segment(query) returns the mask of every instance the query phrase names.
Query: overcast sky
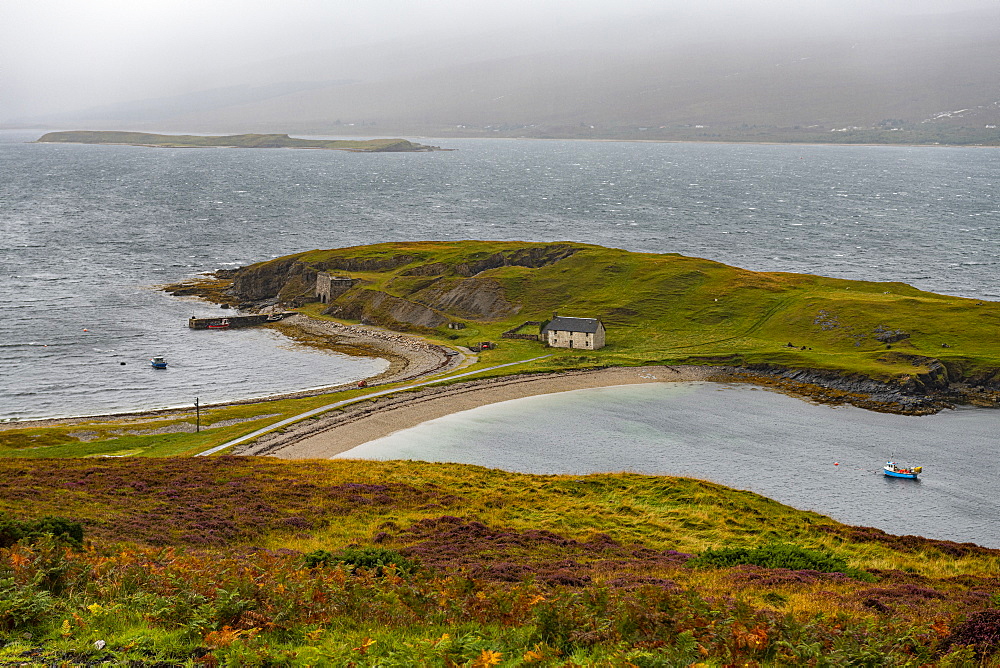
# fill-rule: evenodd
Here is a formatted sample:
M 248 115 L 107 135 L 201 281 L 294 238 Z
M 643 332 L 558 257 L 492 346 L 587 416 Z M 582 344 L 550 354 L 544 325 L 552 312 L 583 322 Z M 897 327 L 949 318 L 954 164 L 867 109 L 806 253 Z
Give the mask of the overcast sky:
M 507 0 L 106 0 L 0 0 L 0 122 L 20 117 L 144 98 L 170 95 L 232 83 L 233 73 L 254 63 L 297 54 L 401 39 L 437 40 L 456 35 L 485 32 L 559 29 L 571 24 L 592 24 L 655 15 L 700 22 L 707 29 L 738 30 L 752 22 L 778 30 L 791 30 L 805 19 L 842 27 L 879 15 L 950 12 L 968 8 L 997 7 L 997 0 Z

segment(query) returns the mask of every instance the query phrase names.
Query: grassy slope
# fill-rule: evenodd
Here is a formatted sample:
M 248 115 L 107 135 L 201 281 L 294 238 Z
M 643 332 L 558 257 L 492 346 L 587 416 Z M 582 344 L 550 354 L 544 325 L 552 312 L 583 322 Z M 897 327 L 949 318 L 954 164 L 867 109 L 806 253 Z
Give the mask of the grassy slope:
M 686 665 L 696 660 L 802 664 L 818 647 L 830 655 L 829 665 L 854 665 L 865 656 L 882 656 L 874 665 L 898 665 L 910 656 L 929 662 L 951 630 L 969 614 L 995 605 L 999 552 L 848 527 L 814 513 L 798 511 L 751 493 L 687 479 L 620 474 L 580 476 L 519 475 L 469 466 L 395 462 L 281 462 L 259 458 L 0 461 L 0 510 L 24 518 L 56 514 L 85 522 L 93 547 L 79 556 L 41 547 L 0 550 L 0 591 L 6 576 L 18 583 L 0 610 L 1 659 L 14 659 L 31 646 L 95 657 L 93 642 L 103 638 L 116 659 L 191 658 L 210 654 L 233 665 L 255 665 L 280 659 L 298 665 L 322 663 L 309 647 L 321 649 L 330 665 L 347 665 L 344 656 L 363 665 L 486 665 L 483 652 L 498 652 L 501 665 Z M 713 547 L 758 545 L 774 540 L 829 551 L 872 574 L 869 581 L 797 571 L 750 568 L 692 569 L 684 556 Z M 336 550 L 351 545 L 392 549 L 421 563 L 417 576 L 406 578 L 351 577 L 337 568 L 304 569 L 299 551 Z M 450 648 L 451 656 L 421 654 L 439 648 L 444 636 L 474 643 Z M 357 650 L 369 639 L 375 641 L 369 652 Z
M 556 310 L 563 315 L 601 318 L 609 329 L 606 349 L 585 355 L 587 363 L 632 364 L 648 361 L 678 362 L 701 358 L 730 357 L 734 360 L 857 372 L 881 379 L 906 375 L 921 369 L 904 355 L 930 356 L 965 374 L 1000 367 L 1000 350 L 994 340 L 1000 321 L 1000 304 L 924 292 L 901 283 L 861 282 L 799 274 L 753 272 L 702 259 L 670 254 L 643 254 L 580 244 L 567 244 L 581 249 L 570 257 L 543 268 L 503 267 L 482 272 L 478 277 L 498 279 L 510 300 L 522 306 L 517 314 L 497 322 L 466 321 L 471 328 L 460 332 L 459 343 L 471 343 L 483 338 L 498 339 L 501 332 L 525 320 L 545 320 Z M 408 298 L 429 279 L 397 277 L 417 265 L 438 262 L 451 264 L 540 244 L 505 242 L 427 242 L 386 244 L 330 251 L 313 251 L 296 256 L 306 264 L 320 265 L 335 257 L 385 257 L 403 253 L 417 257 L 416 261 L 390 272 L 346 272 L 372 282 L 371 287 Z M 911 338 L 892 345 L 893 354 L 873 336 L 878 326 L 910 332 Z M 538 350 L 537 344 L 504 341 L 503 347 Z M 558 353 L 578 358 L 580 351 Z M 461 279 L 445 277 L 437 280 L 457 282 Z
M 351 390 L 336 394 L 215 408 L 202 408 L 200 418 L 201 432 L 195 432 L 196 416 L 193 408 L 186 412 L 171 411 L 167 417 L 129 418 L 98 418 L 65 424 L 34 428 L 0 430 L 0 457 L 31 459 L 36 458 L 66 458 L 119 456 L 164 457 L 193 455 L 272 423 L 366 391 Z M 164 433 L 173 428 L 175 433 Z
M 117 144 L 170 147 L 229 147 L 252 148 L 303 148 L 366 151 L 411 151 L 427 147 L 400 139 L 338 140 L 309 140 L 292 138 L 284 134 L 249 134 L 225 136 L 178 135 L 165 135 L 135 132 L 97 131 L 65 131 L 44 134 L 38 141 L 44 143 L 72 143 Z

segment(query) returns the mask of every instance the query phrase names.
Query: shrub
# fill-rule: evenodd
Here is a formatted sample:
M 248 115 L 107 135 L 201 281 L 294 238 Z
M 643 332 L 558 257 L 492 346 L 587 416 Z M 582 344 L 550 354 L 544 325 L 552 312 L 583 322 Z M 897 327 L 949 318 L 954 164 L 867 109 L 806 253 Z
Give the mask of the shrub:
M 1000 610 L 984 610 L 971 614 L 967 620 L 956 626 L 942 644 L 942 648 L 946 651 L 958 646 L 965 646 L 973 648 L 978 659 L 985 659 L 1000 648 Z
M 416 569 L 416 564 L 394 550 L 375 547 L 365 548 L 346 548 L 335 553 L 324 550 L 318 550 L 304 555 L 305 565 L 309 567 L 316 567 L 324 564 L 337 563 L 348 565 L 353 574 L 360 568 L 375 571 L 377 575 L 382 575 L 386 567 L 393 565 L 398 573 L 405 574 L 412 574 Z
M 778 606 L 783 606 L 787 603 L 788 599 L 787 597 L 783 595 L 776 592 L 766 592 L 762 597 L 763 600 L 773 605 Z
M 19 520 L 7 518 L 0 514 L 0 548 L 10 547 L 24 539 L 28 539 L 32 542 L 45 535 L 50 535 L 75 547 L 82 547 L 84 534 L 82 524 L 58 517 L 45 517 L 35 520 Z
M 52 605 L 52 597 L 50 593 L 39 589 L 33 585 L 19 585 L 11 578 L 9 579 L 0 579 L 0 630 L 11 631 L 27 626 L 41 619 L 50 609 Z
M 696 566 L 728 567 L 742 565 L 753 565 L 765 568 L 780 568 L 794 570 L 811 570 L 828 573 L 839 572 L 859 579 L 870 580 L 871 575 L 850 567 L 845 560 L 826 551 L 806 549 L 795 545 L 780 543 L 773 543 L 753 548 L 725 548 L 716 550 L 710 549 L 687 563 Z

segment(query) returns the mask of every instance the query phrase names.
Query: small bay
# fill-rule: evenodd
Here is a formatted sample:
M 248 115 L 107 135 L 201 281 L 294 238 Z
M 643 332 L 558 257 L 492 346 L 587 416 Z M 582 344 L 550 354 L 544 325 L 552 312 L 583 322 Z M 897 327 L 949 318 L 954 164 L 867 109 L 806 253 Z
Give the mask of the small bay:
M 877 413 L 852 407 L 829 407 L 749 386 L 708 383 L 661 383 L 581 390 L 508 401 L 440 418 L 341 453 L 340 458 L 401 459 L 465 463 L 525 473 L 582 475 L 587 473 L 628 471 L 646 474 L 688 476 L 753 491 L 798 508 L 812 510 L 850 524 L 876 527 L 894 534 L 913 534 L 1000 548 L 1000 503 L 992 484 L 1000 475 L 1000 461 L 995 457 L 997 413 L 989 409 L 963 408 L 921 417 Z M 924 473 L 919 480 L 886 478 L 880 468 L 889 458 L 906 465 L 923 465 Z

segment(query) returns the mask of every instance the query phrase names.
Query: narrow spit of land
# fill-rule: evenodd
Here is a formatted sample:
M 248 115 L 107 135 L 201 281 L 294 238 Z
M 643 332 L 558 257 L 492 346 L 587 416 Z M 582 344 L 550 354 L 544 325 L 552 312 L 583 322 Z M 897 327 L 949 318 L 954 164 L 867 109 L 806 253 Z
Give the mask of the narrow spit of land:
M 292 416 L 284 420 L 237 439 L 225 443 L 197 454 L 196 456 L 205 456 L 213 454 L 235 445 L 250 441 L 274 429 L 295 423 L 310 417 L 321 414 L 340 407 L 367 401 L 375 400 L 379 397 L 410 390 L 435 383 L 444 382 L 458 378 L 491 371 L 496 369 L 529 363 L 545 356 L 532 359 L 513 362 L 467 372 L 443 378 L 439 378 L 409 385 L 382 390 L 346 399 L 314 409 L 305 413 Z
M 1000 314 L 998 304 L 922 292 L 904 284 L 848 281 L 806 275 L 753 272 L 676 254 L 641 254 L 577 243 L 465 242 L 404 242 L 302 253 L 220 273 L 192 285 L 164 286 L 171 294 L 199 296 L 216 302 L 257 305 L 299 304 L 304 315 L 274 324 L 292 339 L 337 351 L 390 359 L 388 371 L 368 381 L 368 386 L 411 383 L 391 390 L 399 396 L 416 393 L 416 379 L 455 384 L 454 373 L 465 363 L 484 375 L 553 374 L 561 387 L 579 370 L 617 369 L 625 375 L 640 367 L 717 367 L 711 379 L 754 383 L 816 401 L 911 415 L 929 414 L 957 404 L 1000 406 L 994 326 Z M 311 428 L 337 426 L 326 442 L 287 448 L 285 456 L 331 456 L 367 440 L 451 412 L 511 398 L 558 391 L 535 388 L 527 394 L 506 394 L 525 383 L 512 380 L 505 390 L 484 380 L 482 390 L 403 412 L 386 410 L 390 399 L 383 394 L 373 404 L 370 389 L 344 384 L 280 397 L 248 400 L 214 406 L 210 424 L 229 431 L 198 432 L 197 411 L 185 410 L 77 420 L 89 425 L 82 436 L 71 426 L 20 423 L 6 426 L 0 441 L 11 454 L 146 456 L 201 453 L 283 421 L 323 408 L 310 416 Z M 547 348 L 538 341 L 504 336 L 526 324 L 537 325 L 557 311 L 598 318 L 609 328 L 609 345 L 596 351 Z M 346 406 L 348 401 L 385 413 L 381 427 L 370 417 L 349 430 L 326 420 L 325 411 Z M 318 304 L 311 278 L 324 272 L 346 278 L 344 288 Z M 156 435 L 169 433 L 178 438 L 153 440 L 134 425 L 159 418 L 172 423 L 155 425 Z M 546 359 L 492 373 L 488 369 L 532 360 L 544 352 Z M 294 419 L 281 428 L 298 438 L 301 430 Z M 333 319 L 376 323 L 379 327 L 340 324 Z M 293 444 L 273 441 L 273 453 Z M 128 432 L 116 443 L 125 419 Z

